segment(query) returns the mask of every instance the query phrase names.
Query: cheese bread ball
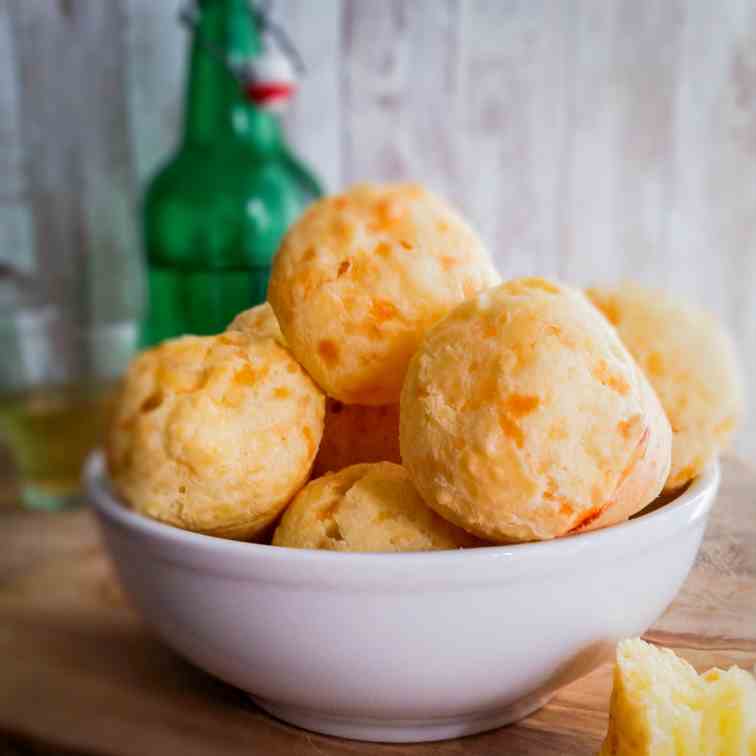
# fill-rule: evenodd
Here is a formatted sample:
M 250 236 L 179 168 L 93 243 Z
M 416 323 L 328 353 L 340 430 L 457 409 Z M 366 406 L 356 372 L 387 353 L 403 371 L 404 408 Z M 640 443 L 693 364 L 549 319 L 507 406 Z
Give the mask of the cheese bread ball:
M 384 185 L 359 185 L 342 195 L 325 198 L 311 206 L 286 235 L 274 261 L 268 296 L 291 351 L 328 395 L 348 404 L 376 405 L 397 403 L 406 367 L 424 332 L 463 300 L 499 281 L 480 239 L 446 203 L 417 184 Z
M 266 338 L 273 338 L 281 344 L 285 344 L 278 322 L 272 309 L 267 301 L 238 314 L 225 330 L 230 331 L 238 331 L 251 337 Z
M 410 364 L 400 401 L 400 443 L 402 460 L 426 503 L 451 521 L 480 536 L 498 542 L 547 539 L 616 523 L 639 511 L 658 495 L 669 471 L 671 435 L 669 424 L 651 387 L 611 327 L 580 292 L 539 278 L 512 280 L 463 303 L 429 333 Z
M 312 380 L 284 348 L 271 339 L 251 339 L 237 331 L 203 338 L 190 336 L 168 341 L 138 356 L 128 370 L 107 443 L 109 470 L 116 489 L 138 512 L 185 529 L 229 538 L 248 539 L 255 537 L 272 521 L 306 481 L 322 434 L 324 418 L 324 397 Z
M 400 463 L 399 448 L 399 404 L 381 406 L 347 405 L 329 398 L 326 400 L 325 423 L 323 435 L 313 469 L 314 477 L 358 463 L 379 462 L 384 461 Z
M 675 299 L 666 293 L 642 288 L 633 283 L 618 286 L 588 289 L 588 296 L 616 328 L 622 341 L 643 369 L 654 388 L 668 416 L 673 431 L 672 464 L 666 489 L 678 488 L 694 478 L 728 443 L 743 411 L 743 388 L 733 342 L 719 323 L 709 314 Z
M 481 545 L 479 541 L 440 517 L 425 505 L 412 484 L 404 468 L 398 464 L 382 463 L 354 465 L 310 482 L 296 497 L 284 514 L 274 534 L 272 545 L 349 552 L 391 552 L 454 549 L 465 546 Z

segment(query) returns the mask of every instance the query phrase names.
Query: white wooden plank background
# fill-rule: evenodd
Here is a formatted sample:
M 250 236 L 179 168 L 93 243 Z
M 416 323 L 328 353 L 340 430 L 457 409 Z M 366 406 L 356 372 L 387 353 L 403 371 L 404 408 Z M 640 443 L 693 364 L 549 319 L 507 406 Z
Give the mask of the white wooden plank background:
M 671 288 L 714 309 L 736 334 L 750 388 L 755 388 L 756 316 L 756 4 L 748 0 L 358 0 L 277 0 L 273 11 L 297 42 L 310 70 L 285 121 L 292 141 L 332 190 L 356 180 L 410 177 L 426 182 L 458 203 L 487 240 L 504 275 L 541 272 L 579 283 L 630 277 Z M 177 142 L 181 120 L 186 39 L 175 21 L 179 0 L 0 0 L 0 259 L 44 270 L 56 286 L 74 287 L 71 279 L 84 264 L 94 275 L 102 261 L 92 250 L 109 250 L 108 264 L 131 277 L 138 244 L 134 215 L 144 181 Z M 756 411 L 751 410 L 739 444 L 742 451 L 756 456 Z M 86 307 L 101 308 L 96 290 L 86 289 Z

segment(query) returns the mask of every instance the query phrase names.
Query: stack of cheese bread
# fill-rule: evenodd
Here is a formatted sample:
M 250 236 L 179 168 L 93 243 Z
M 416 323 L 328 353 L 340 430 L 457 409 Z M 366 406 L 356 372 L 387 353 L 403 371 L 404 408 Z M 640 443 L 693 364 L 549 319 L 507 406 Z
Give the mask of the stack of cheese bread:
M 362 185 L 315 203 L 287 233 L 274 262 L 267 303 L 240 314 L 222 335 L 177 338 L 139 355 L 128 371 L 107 443 L 108 469 L 118 492 L 135 510 L 176 526 L 216 536 L 272 541 L 274 545 L 346 551 L 418 551 L 549 539 L 619 523 L 647 506 L 664 490 L 684 487 L 727 444 L 741 412 L 742 390 L 731 340 L 709 316 L 660 294 L 630 286 L 582 291 L 549 280 L 525 278 L 501 282 L 479 237 L 445 202 L 418 185 Z

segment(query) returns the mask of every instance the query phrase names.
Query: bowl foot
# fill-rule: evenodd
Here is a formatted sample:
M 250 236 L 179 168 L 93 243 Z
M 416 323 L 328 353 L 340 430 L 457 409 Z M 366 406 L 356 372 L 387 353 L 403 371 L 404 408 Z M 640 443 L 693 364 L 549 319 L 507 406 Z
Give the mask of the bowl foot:
M 369 718 L 353 718 L 325 713 L 315 710 L 282 704 L 251 696 L 254 702 L 267 713 L 283 721 L 311 731 L 360 741 L 396 743 L 429 742 L 461 737 L 494 729 L 518 721 L 545 705 L 554 693 L 550 692 L 525 698 L 505 708 L 467 714 L 454 717 L 417 720 L 409 719 L 386 720 Z

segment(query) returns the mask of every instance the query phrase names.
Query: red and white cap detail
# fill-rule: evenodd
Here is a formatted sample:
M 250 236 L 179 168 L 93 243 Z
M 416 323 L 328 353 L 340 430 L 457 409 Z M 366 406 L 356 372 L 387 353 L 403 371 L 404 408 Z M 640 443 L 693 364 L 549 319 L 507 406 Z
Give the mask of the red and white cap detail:
M 262 52 L 247 64 L 243 72 L 243 83 L 246 95 L 249 100 L 259 107 L 279 112 L 283 111 L 296 90 L 297 84 L 297 77 L 291 60 L 276 45 L 266 44 Z

